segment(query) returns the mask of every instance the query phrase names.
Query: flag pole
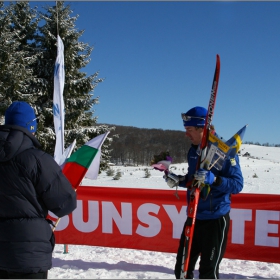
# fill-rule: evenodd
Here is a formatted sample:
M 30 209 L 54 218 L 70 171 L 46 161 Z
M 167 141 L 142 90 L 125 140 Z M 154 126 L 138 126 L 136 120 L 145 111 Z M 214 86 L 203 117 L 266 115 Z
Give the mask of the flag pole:
M 53 104 L 54 112 L 54 121 L 55 133 L 57 134 L 56 141 L 55 148 L 54 157 L 57 163 L 59 163 L 64 153 L 64 105 L 63 94 L 65 75 L 64 69 L 59 69 L 60 67 L 64 68 L 64 46 L 62 41 L 59 35 L 58 12 L 58 3 L 56 0 L 57 28 L 57 56 L 55 64 L 55 70 L 54 77 L 56 77 L 56 81 L 54 81 L 54 92 L 53 103 L 55 103 L 54 98 L 57 103 Z M 64 244 L 64 253 L 68 253 L 68 244 Z M 53 228 L 53 233 L 55 229 L 61 218 L 59 218 L 56 222 Z M 59 137 L 60 142 L 61 143 L 57 143 Z M 62 50 L 62 56 L 60 55 Z M 58 135 L 60 130 L 60 136 Z M 63 78 L 63 85 L 62 83 Z M 62 65 L 59 64 L 62 63 Z
M 58 14 L 57 1 L 56 2 L 56 6 L 57 20 L 57 35 L 59 35 L 58 21 Z

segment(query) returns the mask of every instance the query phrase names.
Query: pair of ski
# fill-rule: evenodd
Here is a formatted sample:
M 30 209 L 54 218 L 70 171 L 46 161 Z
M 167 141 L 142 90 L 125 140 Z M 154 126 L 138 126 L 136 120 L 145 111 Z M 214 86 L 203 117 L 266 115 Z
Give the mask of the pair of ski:
M 183 254 L 181 269 L 180 278 L 184 280 L 187 276 L 187 271 L 189 263 L 190 254 L 193 236 L 196 217 L 197 208 L 199 200 L 200 192 L 200 183 L 194 180 L 192 184 L 192 187 L 190 195 L 190 200 L 187 209 L 187 224 L 185 230 L 185 240 Z M 219 78 L 220 70 L 220 59 L 218 54 L 216 57 L 216 66 L 212 86 L 210 98 L 208 108 L 208 112 L 206 117 L 202 140 L 200 146 L 200 151 L 198 157 L 197 165 L 196 169 L 205 168 L 205 162 L 207 154 L 208 141 L 209 137 L 210 129 L 213 117 L 217 94 Z

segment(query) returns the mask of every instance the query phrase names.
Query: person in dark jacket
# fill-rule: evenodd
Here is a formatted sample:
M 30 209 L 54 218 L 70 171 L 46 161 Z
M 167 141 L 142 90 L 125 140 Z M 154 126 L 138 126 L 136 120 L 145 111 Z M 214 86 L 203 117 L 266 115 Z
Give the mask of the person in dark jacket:
M 226 159 L 221 169 L 217 170 L 214 166 L 209 170 L 201 169 L 197 172 L 198 149 L 201 142 L 207 113 L 207 109 L 197 106 L 182 115 L 184 126 L 186 130 L 186 136 L 191 140 L 192 144 L 187 156 L 188 164 L 188 173 L 184 176 L 179 175 L 173 180 L 175 173 L 172 178 L 166 177 L 166 181 L 169 187 L 173 187 L 177 186 L 187 188 L 187 201 L 189 203 L 191 187 L 193 179 L 198 177 L 199 172 L 203 174 L 203 183 L 208 186 L 202 188 L 198 205 L 196 218 L 187 274 L 187 279 L 192 279 L 194 276 L 193 272 L 197 261 L 200 256 L 199 269 L 199 279 L 212 279 L 219 278 L 219 266 L 225 252 L 230 220 L 229 211 L 230 213 L 231 194 L 238 194 L 243 188 L 243 178 L 239 163 L 239 159 L 237 154 L 234 159 Z M 180 278 L 185 236 L 185 228 L 187 224 L 188 218 L 184 225 L 179 244 L 174 272 L 177 279 Z
M 0 125 L 0 241 L 0 279 L 29 279 L 47 279 L 48 270 L 52 267 L 52 254 L 55 243 L 53 231 L 47 218 L 48 210 L 60 217 L 70 214 L 76 207 L 76 193 L 68 180 L 63 174 L 61 169 L 50 155 L 40 150 L 40 144 L 34 135 L 37 127 L 36 117 L 33 109 L 27 102 L 14 101 L 5 112 L 5 125 Z

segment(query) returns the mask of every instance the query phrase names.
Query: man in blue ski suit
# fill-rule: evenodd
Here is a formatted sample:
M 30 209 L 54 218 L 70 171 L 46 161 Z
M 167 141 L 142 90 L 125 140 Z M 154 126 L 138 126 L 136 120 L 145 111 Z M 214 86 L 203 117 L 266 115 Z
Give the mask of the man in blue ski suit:
M 199 272 L 199 279 L 212 279 L 219 278 L 219 265 L 225 253 L 230 220 L 229 211 L 230 213 L 231 194 L 238 194 L 243 188 L 243 178 L 239 163 L 238 154 L 232 159 L 226 159 L 220 171 L 213 167 L 209 170 L 199 170 L 205 174 L 203 183 L 209 186 L 202 189 L 199 200 L 191 249 L 189 263 L 187 270 L 187 278 L 192 279 L 194 275 L 193 273 L 197 261 L 200 255 Z M 172 188 L 176 186 L 188 188 L 187 193 L 187 200 L 189 203 L 190 195 L 190 189 L 193 178 L 199 173 L 196 171 L 198 156 L 197 149 L 198 149 L 202 139 L 207 110 L 202 107 L 194 107 L 186 113 L 182 115 L 184 126 L 186 130 L 186 136 L 191 140 L 192 144 L 187 156 L 188 164 L 188 173 L 184 176 L 179 175 L 176 181 L 166 176 L 167 185 Z M 176 278 L 180 278 L 185 235 L 186 220 L 182 233 L 177 254 L 175 269 L 174 271 Z

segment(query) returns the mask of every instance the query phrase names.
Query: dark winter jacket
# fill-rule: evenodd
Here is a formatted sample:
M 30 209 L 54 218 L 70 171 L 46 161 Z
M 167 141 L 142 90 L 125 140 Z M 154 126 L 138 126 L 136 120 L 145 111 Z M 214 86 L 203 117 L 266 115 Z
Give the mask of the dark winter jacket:
M 27 130 L 18 126 L 0 126 L 0 241 L 0 270 L 23 273 L 35 273 L 49 270 L 52 265 L 52 253 L 54 246 L 54 237 L 51 226 L 46 219 L 49 210 L 60 217 L 70 213 L 76 208 L 76 193 L 67 179 L 63 174 L 60 167 L 56 163 L 52 157 L 38 148 L 40 145 L 36 138 Z
M 231 194 L 236 194 L 240 192 L 243 188 L 243 178 L 242 173 L 240 168 L 238 154 L 235 157 L 235 165 L 232 165 L 230 159 L 226 159 L 224 164 L 222 170 L 218 171 L 216 168 L 212 168 L 211 171 L 218 178 L 216 184 L 212 184 L 210 192 L 205 200 L 201 199 L 199 201 L 197 211 L 197 220 L 203 220 L 214 219 L 219 218 L 224 215 L 230 211 L 230 204 Z M 197 150 L 198 146 L 192 145 L 188 153 L 188 172 L 186 176 L 186 180 L 180 182 L 180 186 L 185 187 L 191 182 L 195 173 L 197 164 L 198 157 Z M 187 197 L 187 201 L 189 201 L 190 191 L 188 188 Z

